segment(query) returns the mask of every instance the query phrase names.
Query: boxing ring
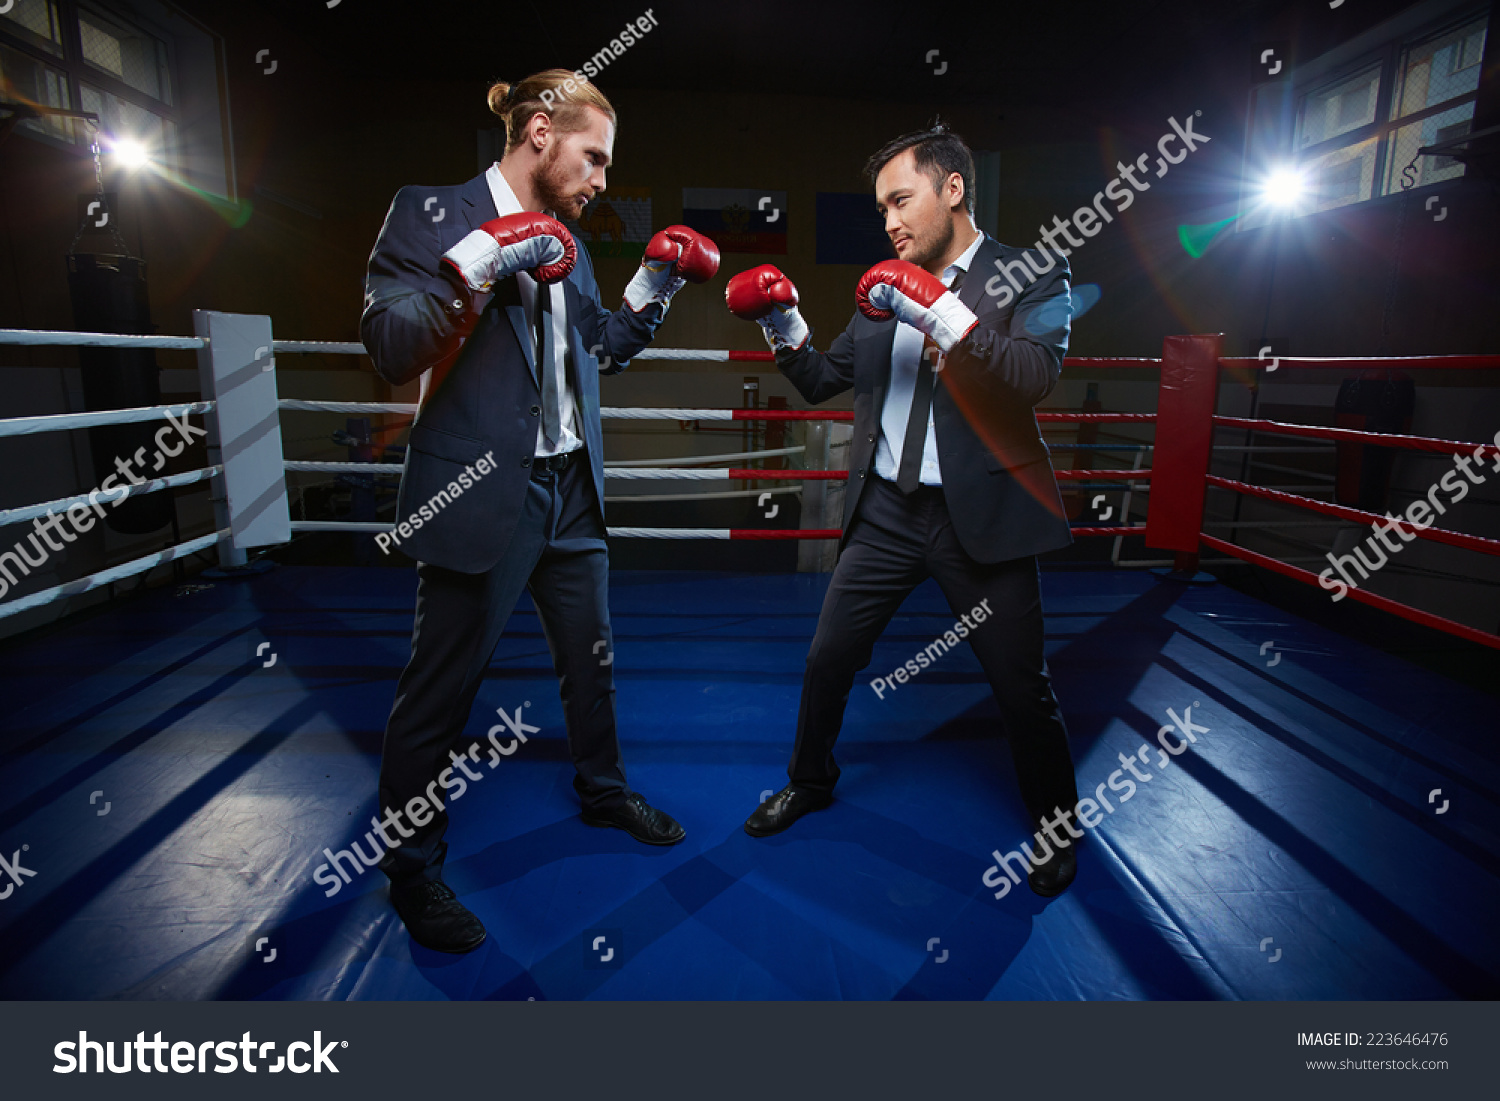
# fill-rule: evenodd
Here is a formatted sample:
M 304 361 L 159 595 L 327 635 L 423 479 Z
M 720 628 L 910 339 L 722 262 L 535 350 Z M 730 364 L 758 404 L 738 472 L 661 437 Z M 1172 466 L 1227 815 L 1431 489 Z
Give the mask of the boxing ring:
M 987 683 L 966 648 L 881 698 L 866 685 L 939 635 L 952 614 L 932 582 L 919 587 L 891 623 L 851 696 L 839 753 L 844 772 L 835 806 L 782 835 L 753 841 L 739 827 L 758 799 L 783 785 L 804 661 L 827 575 L 617 569 L 610 582 L 617 706 L 630 783 L 688 828 L 683 844 L 659 851 L 579 822 L 551 661 L 533 607 L 523 597 L 498 647 L 464 736 L 482 742 L 497 713 L 523 707 L 538 733 L 489 768 L 454 810 L 446 879 L 491 931 L 481 950 L 459 960 L 413 947 L 387 903 L 379 871 L 329 879 L 325 866 L 363 832 L 374 807 L 381 734 L 411 634 L 413 571 L 292 565 L 261 573 L 244 567 L 302 532 L 387 532 L 391 524 L 291 519 L 286 489 L 289 474 L 400 474 L 399 464 L 287 460 L 279 424 L 305 412 L 413 415 L 416 405 L 279 398 L 275 355 L 364 353 L 361 345 L 273 340 L 269 318 L 199 312 L 193 338 L 0 331 L 4 344 L 114 343 L 197 350 L 202 401 L 153 408 L 0 420 L 3 437 L 178 416 L 202 418 L 207 465 L 129 486 L 130 495 L 209 481 L 216 511 L 211 531 L 105 570 L 0 603 L 0 616 L 35 609 L 213 548 L 229 580 L 179 595 L 159 588 L 7 644 L 0 849 L 35 872 L 0 902 L 0 998 L 524 999 L 1494 998 L 1500 989 L 1500 951 L 1489 928 L 1500 907 L 1500 767 L 1491 696 L 1220 584 L 1200 584 L 1204 550 L 1319 588 L 1317 574 L 1209 533 L 1210 489 L 1364 525 L 1382 516 L 1211 472 L 1212 457 L 1256 446 L 1216 444 L 1216 430 L 1360 443 L 1500 462 L 1495 445 L 1217 415 L 1222 380 L 1265 369 L 1259 361 L 1222 357 L 1218 336 L 1168 336 L 1160 358 L 1068 358 L 1066 368 L 1156 370 L 1155 412 L 1039 412 L 1043 427 L 1114 425 L 1143 435 L 1102 443 L 1052 444 L 1053 455 L 1134 455 L 1135 467 L 1057 469 L 1065 493 L 1112 486 L 1148 500 L 1143 523 L 1123 498 L 1120 523 L 1074 523 L 1076 538 L 1116 540 L 1110 564 L 1043 572 L 1047 656 L 1070 733 L 1081 795 L 1095 791 L 1127 756 L 1152 771 L 1089 832 L 1075 885 L 1053 901 L 987 887 L 985 870 L 1028 833 Z M 755 460 L 741 452 L 658 466 L 606 464 L 617 482 L 838 483 L 849 471 L 700 465 Z M 850 421 L 848 411 L 637 407 L 600 410 L 608 421 Z M 610 527 L 612 540 L 827 540 L 836 528 Z M 1496 370 L 1500 355 L 1393 360 L 1280 359 L 1279 369 Z M 1354 586 L 1349 598 L 1489 651 L 1497 636 Z M 1489 557 L 1500 543 L 1433 524 L 1392 529 Z M 6 526 L 90 505 L 88 493 L 0 512 Z M 651 349 L 638 358 L 769 361 L 770 353 Z M 1119 568 L 1124 539 L 1168 553 L 1155 570 Z M 1168 729 L 1196 732 L 1190 747 L 1166 753 Z

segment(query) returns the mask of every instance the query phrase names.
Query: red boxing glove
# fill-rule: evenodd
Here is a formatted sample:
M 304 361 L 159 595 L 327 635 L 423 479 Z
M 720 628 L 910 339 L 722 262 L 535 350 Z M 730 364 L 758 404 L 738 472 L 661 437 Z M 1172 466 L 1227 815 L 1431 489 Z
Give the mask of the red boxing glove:
M 686 226 L 673 225 L 655 234 L 646 247 L 641 265 L 625 290 L 624 299 L 626 306 L 636 313 L 640 313 L 656 302 L 668 307 L 673 296 L 686 282 L 701 283 L 711 279 L 717 272 L 720 259 L 719 250 L 712 240 Z
M 699 284 L 707 281 L 715 275 L 720 263 L 720 253 L 716 244 L 709 238 L 686 226 L 673 225 L 655 234 L 645 250 L 645 262 L 655 264 L 675 264 L 677 275 L 691 283 Z
M 731 279 L 726 288 L 726 303 L 731 312 L 740 318 L 759 322 L 773 351 L 798 349 L 806 342 L 809 331 L 798 310 L 798 293 L 792 281 L 772 265 L 766 264 L 738 274 Z
M 563 255 L 556 260 L 545 262 L 531 270 L 530 274 L 540 283 L 549 284 L 565 279 L 574 268 L 577 257 L 577 246 L 570 232 L 559 220 L 547 215 L 533 215 L 538 220 L 533 223 L 534 231 L 527 236 L 534 237 L 550 237 L 560 241 L 563 247 Z
M 726 302 L 731 312 L 744 320 L 758 320 L 768 315 L 774 308 L 793 309 L 798 305 L 799 297 L 794 284 L 773 265 L 765 264 L 738 274 L 731 279 L 726 288 Z
M 553 283 L 565 278 L 573 269 L 577 256 L 575 240 L 563 224 L 549 215 L 533 212 L 522 212 L 489 220 L 466 236 L 444 254 L 442 259 L 455 269 L 473 291 L 488 291 L 494 282 L 526 269 L 540 283 Z
M 862 276 L 857 286 L 856 299 L 859 310 L 872 320 L 885 321 L 893 317 L 923 332 L 946 354 L 978 324 L 978 318 L 950 292 L 938 277 L 906 261 L 892 259 L 877 264 Z

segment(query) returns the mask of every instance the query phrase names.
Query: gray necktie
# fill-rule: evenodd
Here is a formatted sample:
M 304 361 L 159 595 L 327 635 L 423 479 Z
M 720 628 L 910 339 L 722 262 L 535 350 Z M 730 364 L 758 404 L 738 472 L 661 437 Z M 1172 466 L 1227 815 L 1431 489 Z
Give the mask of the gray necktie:
M 933 391 L 935 387 L 935 373 L 932 365 L 938 353 L 938 346 L 928 337 L 924 337 L 896 483 L 904 495 L 913 492 L 919 485 Z M 956 294 L 962 283 L 964 272 L 959 270 L 949 290 Z
M 537 283 L 536 331 L 537 363 L 542 401 L 543 431 L 548 447 L 555 447 L 560 438 L 560 401 L 554 359 L 554 342 L 552 304 L 549 284 Z

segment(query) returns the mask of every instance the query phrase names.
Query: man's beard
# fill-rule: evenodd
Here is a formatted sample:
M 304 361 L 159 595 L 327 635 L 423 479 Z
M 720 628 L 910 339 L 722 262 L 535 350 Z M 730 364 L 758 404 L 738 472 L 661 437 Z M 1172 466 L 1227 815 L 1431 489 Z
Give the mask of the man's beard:
M 954 231 L 952 219 L 946 217 L 941 219 L 941 224 L 937 229 L 934 236 L 924 241 L 913 236 L 912 249 L 908 254 L 907 261 L 921 268 L 944 256 L 953 243 Z
M 532 187 L 545 208 L 563 218 L 574 218 L 580 213 L 576 201 L 579 192 L 567 188 L 567 176 L 557 168 L 560 144 L 554 144 L 545 151 L 532 174 Z

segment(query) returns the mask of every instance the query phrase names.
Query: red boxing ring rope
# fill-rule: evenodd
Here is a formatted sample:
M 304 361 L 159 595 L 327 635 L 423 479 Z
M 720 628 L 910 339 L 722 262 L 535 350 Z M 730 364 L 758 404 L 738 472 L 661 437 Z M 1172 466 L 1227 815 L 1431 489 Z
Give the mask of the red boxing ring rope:
M 1176 552 L 1176 569 L 1185 575 L 1195 572 L 1201 545 L 1321 589 L 1318 575 L 1203 532 L 1205 494 L 1209 487 L 1225 489 L 1364 524 L 1381 522 L 1391 518 L 1209 474 L 1215 428 L 1229 428 L 1440 454 L 1471 455 L 1476 459 L 1500 456 L 1500 448 L 1493 444 L 1282 423 L 1266 419 L 1223 416 L 1215 414 L 1220 369 L 1268 369 L 1264 360 L 1221 357 L 1222 334 L 1167 336 L 1162 357 L 1155 441 L 1153 491 L 1149 501 L 1146 546 Z M 1276 367 L 1368 370 L 1372 368 L 1403 369 L 1500 369 L 1500 355 L 1277 360 Z M 1349 585 L 1346 596 L 1401 618 L 1500 650 L 1499 636 Z M 1395 518 L 1393 527 L 1423 538 L 1492 555 L 1500 553 L 1500 542 L 1433 527 L 1419 528 L 1409 520 Z
M 1386 358 L 1382 357 L 1279 357 L 1273 361 L 1277 369 L 1332 369 L 1361 371 L 1374 368 L 1425 369 L 1500 369 L 1500 355 L 1447 355 Z M 1221 357 L 1218 362 L 1225 368 L 1247 370 L 1266 369 L 1268 365 L 1263 359 L 1243 357 L 1231 358 Z
M 1208 485 L 1232 490 L 1356 522 L 1367 524 L 1377 523 L 1391 518 L 1349 507 L 1321 501 L 1282 491 L 1253 485 L 1213 475 L 1206 475 Z M 1392 528 L 1408 531 L 1419 537 L 1493 555 L 1500 555 L 1500 541 L 1451 531 L 1430 526 L 1420 527 L 1410 521 L 1395 519 L 1391 524 Z
M 845 470 L 784 470 L 770 469 L 766 470 L 731 468 L 725 472 L 728 478 L 734 480 L 847 480 L 849 472 Z
M 1437 629 L 1495 649 L 1500 649 L 1500 637 L 1437 615 L 1420 610 L 1356 587 L 1350 587 L 1347 592 L 1348 597 L 1416 623 Z M 1316 576 L 1310 572 L 1236 545 L 1205 534 L 1200 534 L 1201 541 L 1211 548 L 1316 587 L 1319 583 Z
M 1500 454 L 1500 446 L 1399 434 L 1386 434 L 1322 426 L 1305 426 L 1267 420 L 1231 417 L 1215 415 L 1212 419 L 1213 426 L 1247 429 L 1276 434 L 1338 441 L 1355 442 L 1378 446 L 1450 454 L 1472 453 L 1476 457 Z
M 751 469 L 731 468 L 725 472 L 727 478 L 735 480 L 848 480 L 849 470 L 807 470 Z M 1150 467 L 1140 469 L 1100 470 L 1091 469 L 1054 471 L 1059 481 L 1073 480 L 1088 481 L 1097 479 L 1116 480 L 1135 480 L 1150 481 L 1152 473 Z
M 1143 468 L 1139 469 L 1093 469 L 1059 470 L 1053 472 L 1059 481 L 1091 481 L 1096 479 L 1115 480 L 1136 480 L 1149 481 L 1152 477 L 1152 468 Z
M 794 539 L 839 539 L 843 534 L 841 529 L 730 529 L 730 539 L 748 539 L 771 540 Z

